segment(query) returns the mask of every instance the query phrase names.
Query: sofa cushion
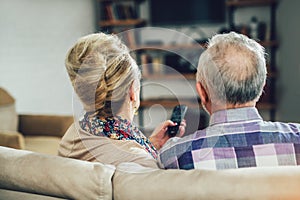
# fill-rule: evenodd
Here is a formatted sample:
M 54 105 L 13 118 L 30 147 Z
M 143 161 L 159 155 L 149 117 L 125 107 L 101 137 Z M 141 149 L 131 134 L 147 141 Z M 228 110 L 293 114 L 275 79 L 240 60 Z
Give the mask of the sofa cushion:
M 58 149 L 61 138 L 52 136 L 25 136 L 25 149 L 31 151 L 52 155 L 57 155 L 58 151 Z
M 25 145 L 24 143 L 24 139 L 23 135 L 17 132 L 13 131 L 1 131 L 0 129 L 0 146 L 11 147 L 11 148 L 20 149 L 24 149 Z
M 104 165 L 100 163 L 95 163 L 67 158 L 36 153 L 23 150 L 18 150 L 4 147 L 0 147 L 0 188 L 52 196 L 70 199 L 112 199 L 112 188 L 111 179 L 115 170 L 114 166 L 108 165 Z
M 200 170 L 191 170 L 187 171 L 181 170 L 163 170 L 146 168 L 134 163 L 123 163 L 118 166 L 113 178 L 114 200 L 129 200 L 133 199 L 154 200 L 170 200 L 183 199 L 196 200 L 203 199 L 207 200 L 244 199 L 300 199 L 300 194 L 299 190 L 300 184 L 300 167 L 296 166 L 267 168 L 248 168 L 218 171 Z M 129 184 L 131 186 L 141 186 L 137 188 L 128 189 Z
M 13 131 L 17 131 L 18 125 L 18 116 L 16 112 L 15 105 L 15 101 L 13 97 L 6 91 L 2 88 L 0 88 L 0 130 L 6 130 Z
M 28 115 L 22 114 L 24 115 L 19 115 L 19 130 L 23 135 L 42 136 L 53 136 L 62 137 L 66 131 L 73 122 L 73 116 L 55 115 Z
M 52 197 L 48 196 L 35 194 L 22 192 L 9 190 L 0 189 L 0 199 L 5 200 L 62 200 L 63 198 Z

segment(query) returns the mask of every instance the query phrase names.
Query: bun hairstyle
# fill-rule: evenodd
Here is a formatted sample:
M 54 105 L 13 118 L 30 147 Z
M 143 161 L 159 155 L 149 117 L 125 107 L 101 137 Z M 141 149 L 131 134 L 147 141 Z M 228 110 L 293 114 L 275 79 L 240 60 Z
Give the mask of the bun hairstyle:
M 68 51 L 65 62 L 66 68 L 75 91 L 83 104 L 85 111 L 91 113 L 106 117 L 112 116 L 119 111 L 123 104 L 130 87 L 134 80 L 139 80 L 141 75 L 138 67 L 135 62 L 131 57 L 128 49 L 120 40 L 117 36 L 101 33 L 91 34 L 80 38 L 74 46 Z

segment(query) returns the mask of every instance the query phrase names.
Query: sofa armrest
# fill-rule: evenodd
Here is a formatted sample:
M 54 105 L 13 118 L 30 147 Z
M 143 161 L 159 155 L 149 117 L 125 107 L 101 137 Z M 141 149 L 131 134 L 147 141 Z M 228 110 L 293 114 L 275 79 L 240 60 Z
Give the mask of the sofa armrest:
M 93 199 L 112 200 L 112 184 L 111 180 L 115 170 L 115 167 L 111 165 L 106 165 L 96 162 L 95 163 L 56 156 L 52 156 L 23 150 L 18 150 L 4 147 L 0 147 L 0 188 L 5 189 L 51 196 L 70 199 Z
M 29 135 L 48 136 L 53 136 L 62 137 L 66 131 L 73 122 L 73 116 L 48 115 L 29 115 L 21 114 L 23 115 L 19 115 L 19 126 L 18 130 L 24 135 Z
M 23 135 L 21 133 L 13 131 L 0 131 L 0 146 L 10 147 L 12 148 L 19 149 L 23 149 L 25 148 L 25 144 Z
M 1 199 L 10 200 L 66 200 L 66 198 L 50 197 L 52 196 L 46 195 L 34 194 L 25 192 L 15 191 L 11 190 L 3 189 L 0 188 L 0 195 Z

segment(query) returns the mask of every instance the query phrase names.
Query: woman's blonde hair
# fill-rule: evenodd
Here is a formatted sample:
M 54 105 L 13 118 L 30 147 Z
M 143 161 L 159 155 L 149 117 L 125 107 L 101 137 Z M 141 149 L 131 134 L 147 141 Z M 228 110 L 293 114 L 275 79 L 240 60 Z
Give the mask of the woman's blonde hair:
M 140 72 L 138 67 L 130 55 L 128 49 L 120 40 L 117 36 L 103 33 L 99 33 L 95 34 L 91 34 L 80 38 L 76 44 L 68 51 L 65 62 L 66 68 L 75 91 L 82 102 L 86 112 L 91 112 L 99 115 L 100 116 L 112 116 L 119 111 L 124 102 L 126 96 L 133 81 L 140 79 Z

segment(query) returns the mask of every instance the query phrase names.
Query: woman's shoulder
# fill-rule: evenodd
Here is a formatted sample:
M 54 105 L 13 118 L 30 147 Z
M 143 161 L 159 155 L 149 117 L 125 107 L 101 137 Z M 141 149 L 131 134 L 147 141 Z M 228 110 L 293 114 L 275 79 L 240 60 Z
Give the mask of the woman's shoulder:
M 67 157 L 71 157 L 83 160 L 96 161 L 107 164 L 117 165 L 123 162 L 134 162 L 147 167 L 158 168 L 157 162 L 141 145 L 136 142 L 132 140 L 116 140 L 103 136 L 99 136 L 91 134 L 77 127 L 76 124 L 72 124 L 62 139 L 59 152 L 63 156 Z

